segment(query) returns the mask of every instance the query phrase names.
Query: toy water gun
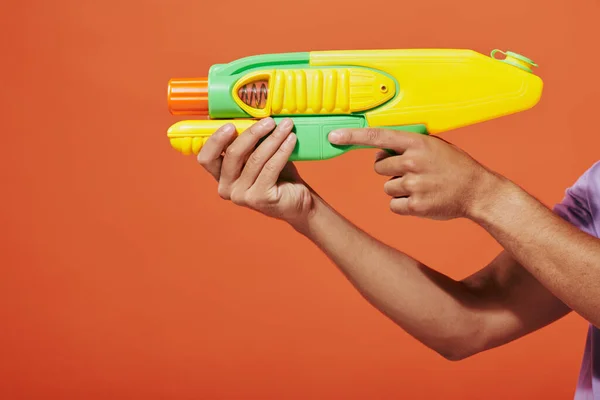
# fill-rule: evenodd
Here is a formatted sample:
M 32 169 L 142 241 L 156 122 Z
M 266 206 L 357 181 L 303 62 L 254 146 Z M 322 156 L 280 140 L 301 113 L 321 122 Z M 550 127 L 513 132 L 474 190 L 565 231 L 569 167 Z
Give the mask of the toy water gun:
M 197 154 L 211 134 L 227 123 L 233 123 L 238 135 L 260 119 L 271 116 L 277 123 L 287 116 L 293 120 L 297 140 L 290 161 L 331 159 L 360 146 L 339 146 L 328 142 L 328 132 L 340 128 L 378 127 L 432 135 L 530 109 L 539 102 L 543 86 L 542 80 L 531 69 L 538 66 L 529 59 L 513 52 L 492 51 L 490 57 L 465 49 L 399 49 L 381 50 L 318 51 L 259 55 L 242 58 L 226 64 L 212 65 L 206 78 L 170 79 L 168 89 L 168 106 L 172 115 L 193 115 L 209 117 L 205 119 L 179 121 L 169 128 L 167 135 L 173 148 L 186 155 Z

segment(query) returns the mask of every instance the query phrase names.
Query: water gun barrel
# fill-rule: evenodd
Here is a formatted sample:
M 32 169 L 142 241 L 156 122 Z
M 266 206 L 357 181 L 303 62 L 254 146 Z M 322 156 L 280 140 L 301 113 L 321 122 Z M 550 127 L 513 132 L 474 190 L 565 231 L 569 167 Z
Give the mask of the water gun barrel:
M 494 50 L 489 57 L 471 50 L 441 49 L 411 49 L 406 50 L 381 50 L 323 51 L 259 55 L 242 58 L 226 64 L 216 64 L 211 67 L 207 77 L 170 79 L 168 89 L 168 106 L 172 115 L 191 115 L 209 117 L 203 120 L 185 120 L 172 124 L 167 133 L 172 147 L 184 154 L 197 154 L 211 134 L 227 123 L 233 123 L 238 134 L 261 118 L 273 117 L 277 123 L 286 116 L 293 120 L 298 142 L 290 160 L 323 160 L 338 156 L 355 147 L 333 146 L 326 138 L 332 129 L 376 127 L 430 134 L 435 134 L 528 110 L 537 104 L 542 94 L 543 82 L 532 70 L 538 65 L 517 53 Z M 505 58 L 496 58 L 501 53 Z
M 175 78 L 170 80 L 168 84 L 168 92 L 167 97 L 169 110 L 172 115 L 199 115 L 208 116 L 209 112 L 209 86 L 207 77 L 199 78 Z

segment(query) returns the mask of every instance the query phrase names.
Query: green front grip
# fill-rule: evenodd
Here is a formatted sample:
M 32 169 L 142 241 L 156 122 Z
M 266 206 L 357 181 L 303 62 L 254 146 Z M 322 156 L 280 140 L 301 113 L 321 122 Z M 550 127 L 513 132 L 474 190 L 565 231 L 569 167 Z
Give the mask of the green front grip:
M 373 148 L 369 146 L 349 145 L 334 145 L 327 139 L 330 132 L 337 129 L 351 128 L 366 128 L 368 125 L 363 115 L 356 115 L 354 116 L 295 116 L 291 118 L 294 124 L 293 132 L 296 134 L 297 140 L 296 145 L 290 157 L 290 161 L 314 161 L 331 159 L 353 150 L 358 149 Z M 427 128 L 423 125 L 409 125 L 405 126 L 386 126 L 381 128 L 411 132 L 423 134 L 427 134 Z M 274 117 L 276 124 L 282 121 L 283 117 Z

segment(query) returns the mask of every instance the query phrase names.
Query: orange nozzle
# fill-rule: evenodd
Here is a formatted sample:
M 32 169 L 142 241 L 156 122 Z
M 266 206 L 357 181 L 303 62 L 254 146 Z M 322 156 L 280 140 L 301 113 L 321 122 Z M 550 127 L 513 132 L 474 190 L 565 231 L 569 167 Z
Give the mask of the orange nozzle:
M 208 78 L 178 78 L 169 80 L 168 91 L 168 103 L 169 111 L 174 115 L 208 115 L 209 110 L 208 103 Z

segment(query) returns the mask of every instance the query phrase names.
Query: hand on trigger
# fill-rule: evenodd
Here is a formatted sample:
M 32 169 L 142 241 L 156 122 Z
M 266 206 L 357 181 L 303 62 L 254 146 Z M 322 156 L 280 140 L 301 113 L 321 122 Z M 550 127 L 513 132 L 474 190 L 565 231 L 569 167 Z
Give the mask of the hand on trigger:
M 392 155 L 385 151 L 378 152 L 374 167 L 378 174 L 391 177 L 384 185 L 384 192 L 391 197 L 390 208 L 394 213 L 443 220 L 462 217 L 471 218 L 483 208 L 490 199 L 489 190 L 501 180 L 498 176 L 480 164 L 462 150 L 438 137 L 401 131 L 371 128 L 361 129 L 342 129 L 331 132 L 329 138 L 331 143 L 341 145 L 362 145 L 395 151 L 398 155 Z

